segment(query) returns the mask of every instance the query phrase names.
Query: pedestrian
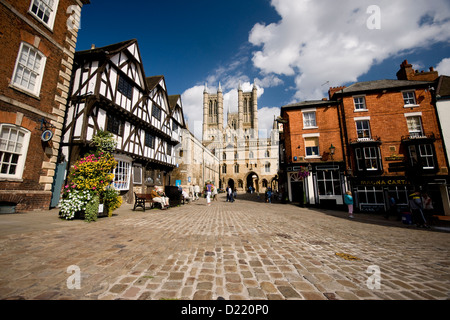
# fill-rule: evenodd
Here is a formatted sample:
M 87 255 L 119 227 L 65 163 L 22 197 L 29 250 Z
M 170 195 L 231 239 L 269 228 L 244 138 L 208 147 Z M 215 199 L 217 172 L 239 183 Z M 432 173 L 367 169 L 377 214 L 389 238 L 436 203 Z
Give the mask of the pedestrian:
M 190 199 L 192 199 L 193 202 L 195 200 L 195 196 L 194 187 L 192 183 L 190 186 L 189 184 L 189 195 Z
M 235 200 L 237 197 L 237 190 L 235 187 L 234 189 L 233 196 Z
M 200 188 L 198 184 L 195 184 L 194 188 L 194 192 L 195 200 L 199 200 L 199 198 Z
M 424 193 L 422 197 L 423 209 L 424 214 L 426 219 L 431 220 L 433 213 L 434 208 L 432 202 L 432 200 L 427 193 Z
M 350 219 L 354 219 L 353 211 L 353 207 L 354 203 L 351 191 L 347 191 L 345 196 L 344 199 L 345 204 L 348 206 L 348 211 L 349 217 Z
M 268 188 L 267 190 L 267 194 L 268 202 L 271 203 L 272 193 L 272 192 L 271 188 Z
M 218 201 L 218 193 L 217 188 L 213 185 L 211 186 L 213 187 L 212 192 L 213 200 L 216 201 Z
M 228 197 L 230 202 L 234 202 L 232 189 L 229 185 L 228 190 Z
M 426 220 L 423 213 L 423 206 L 422 199 L 420 194 L 421 193 L 417 191 L 409 195 L 409 205 L 412 215 L 413 222 L 415 223 L 417 227 L 428 227 L 427 224 Z
M 206 191 L 207 205 L 210 206 L 211 202 L 211 198 L 212 188 L 213 190 L 212 184 L 208 180 L 206 187 Z
M 389 208 L 386 212 L 385 219 L 387 219 L 388 220 L 390 215 L 398 216 L 397 209 L 397 201 L 396 199 L 392 194 L 389 198 Z
M 229 202 L 230 201 L 229 196 L 229 186 L 227 186 L 225 190 L 226 192 L 226 202 Z

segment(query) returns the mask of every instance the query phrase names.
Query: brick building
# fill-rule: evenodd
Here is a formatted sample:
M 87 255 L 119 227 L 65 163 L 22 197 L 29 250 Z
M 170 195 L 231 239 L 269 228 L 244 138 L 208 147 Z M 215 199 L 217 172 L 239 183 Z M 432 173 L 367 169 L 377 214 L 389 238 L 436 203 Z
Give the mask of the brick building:
M 0 50 L 2 54 L 2 62 L 0 68 L 0 210 L 9 212 L 50 208 L 52 191 L 56 171 L 66 107 L 82 5 L 89 4 L 90 0 L 57 0 L 53 1 L 33 0 L 0 0 Z
M 396 80 L 380 80 L 355 83 L 347 87 L 329 88 L 329 100 L 303 102 L 281 107 L 281 116 L 277 121 L 283 125 L 280 141 L 280 177 L 283 181 L 289 200 L 312 205 L 343 204 L 343 196 L 346 190 L 352 190 L 355 200 L 356 210 L 372 212 L 389 210 L 389 197 L 395 197 L 398 204 L 406 206 L 408 202 L 408 196 L 414 191 L 427 192 L 434 201 L 437 214 L 449 214 L 449 184 L 448 161 L 445 151 L 445 143 L 440 129 L 446 127 L 439 123 L 436 108 L 436 97 L 442 104 L 441 117 L 446 120 L 444 94 L 436 96 L 436 87 L 445 93 L 445 78 L 439 78 L 438 72 L 430 68 L 430 72 L 417 72 L 406 60 L 401 64 Z M 310 172 L 308 177 L 302 178 L 299 174 L 302 168 Z M 331 149 L 335 154 L 331 158 Z
M 284 193 L 290 201 L 313 205 L 326 206 L 330 205 L 343 204 L 343 196 L 347 187 L 347 183 L 345 175 L 344 150 L 342 146 L 339 125 L 339 111 L 337 102 L 326 100 L 309 101 L 287 105 L 281 108 L 281 117 L 279 121 L 283 122 L 283 129 L 280 133 L 280 143 L 283 147 L 285 158 L 280 161 L 280 185 L 284 186 Z M 301 171 L 308 171 L 310 176 L 302 177 Z
M 352 84 L 348 87 L 330 88 L 329 96 L 338 103 L 341 110 L 340 124 L 342 132 L 347 172 L 356 203 L 356 208 L 362 211 L 383 211 L 389 208 L 389 198 L 394 195 L 400 205 L 407 205 L 409 194 L 416 190 L 429 193 L 434 200 L 436 210 L 441 212 L 444 208 L 444 203 L 448 203 L 448 166 L 443 147 L 443 142 L 436 113 L 434 98 L 435 81 L 439 74 L 431 68 L 429 72 L 416 72 L 411 65 L 404 61 L 397 75 L 397 80 L 379 80 Z

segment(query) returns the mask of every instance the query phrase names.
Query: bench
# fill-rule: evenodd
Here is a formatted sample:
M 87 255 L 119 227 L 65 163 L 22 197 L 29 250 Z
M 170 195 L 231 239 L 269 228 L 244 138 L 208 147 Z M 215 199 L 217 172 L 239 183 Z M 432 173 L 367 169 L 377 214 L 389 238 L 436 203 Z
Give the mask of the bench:
M 148 203 L 150 204 L 150 208 L 153 209 L 157 204 L 161 205 L 157 202 L 153 201 L 151 195 L 149 194 L 139 194 L 135 193 L 135 202 L 133 210 L 134 211 L 139 207 L 143 208 L 144 212 L 146 209 L 146 203 Z

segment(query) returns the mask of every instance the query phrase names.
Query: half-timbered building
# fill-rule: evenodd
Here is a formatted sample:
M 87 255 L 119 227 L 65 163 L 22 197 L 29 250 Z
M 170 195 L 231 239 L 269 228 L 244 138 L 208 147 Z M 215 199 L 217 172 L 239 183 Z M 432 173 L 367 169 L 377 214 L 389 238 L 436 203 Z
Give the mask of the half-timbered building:
M 169 174 L 176 165 L 173 149 L 180 141 L 180 128 L 184 123 L 181 107 L 171 110 L 164 76 L 146 77 L 137 41 L 133 39 L 104 47 L 77 52 L 75 58 L 74 76 L 64 134 L 63 153 L 71 165 L 87 150 L 90 141 L 98 130 L 108 131 L 114 135 L 117 145 L 114 157 L 119 162 L 115 172 L 114 187 L 130 199 L 133 191 L 145 192 L 146 186 L 151 185 L 167 186 L 173 184 Z

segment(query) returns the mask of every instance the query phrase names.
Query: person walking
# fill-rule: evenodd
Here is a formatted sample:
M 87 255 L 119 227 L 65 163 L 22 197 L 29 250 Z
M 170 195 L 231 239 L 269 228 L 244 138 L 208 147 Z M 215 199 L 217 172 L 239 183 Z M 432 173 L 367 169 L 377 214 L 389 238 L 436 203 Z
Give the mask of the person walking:
M 228 187 L 228 198 L 230 202 L 234 202 L 233 195 L 233 191 L 231 187 Z
M 212 184 L 208 180 L 206 187 L 206 191 L 207 205 L 210 206 L 211 202 L 211 198 L 212 188 L 213 190 Z
M 418 227 L 428 227 L 427 222 L 424 216 L 423 211 L 423 206 L 422 199 L 419 191 L 412 193 L 409 197 L 409 205 L 411 210 L 413 221 L 416 225 Z
M 426 219 L 431 221 L 432 219 L 434 207 L 433 208 L 432 200 L 427 193 L 424 193 L 422 197 L 423 211 L 425 218 Z
M 199 200 L 199 198 L 200 188 L 198 184 L 197 183 L 194 187 L 194 192 L 195 200 Z
M 217 189 L 214 185 L 213 183 L 212 186 L 212 193 L 213 199 L 214 201 L 218 201 L 218 193 Z
M 272 192 L 271 188 L 268 188 L 267 190 L 267 194 L 268 202 L 271 203 L 272 197 Z
M 348 211 L 349 217 L 350 219 L 354 219 L 353 211 L 353 207 L 354 203 L 351 191 L 347 191 L 345 196 L 344 199 L 345 204 L 348 206 Z
M 194 187 L 192 183 L 190 186 L 189 184 L 189 195 L 190 199 L 192 199 L 193 202 L 195 200 L 195 196 Z

